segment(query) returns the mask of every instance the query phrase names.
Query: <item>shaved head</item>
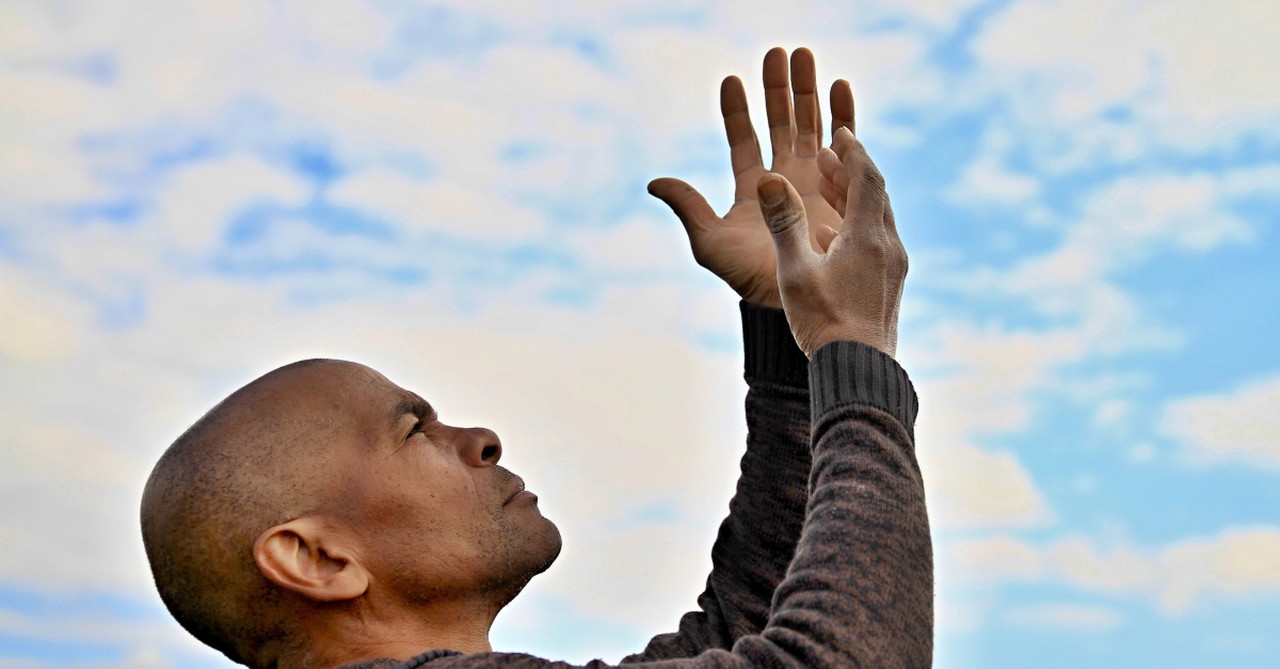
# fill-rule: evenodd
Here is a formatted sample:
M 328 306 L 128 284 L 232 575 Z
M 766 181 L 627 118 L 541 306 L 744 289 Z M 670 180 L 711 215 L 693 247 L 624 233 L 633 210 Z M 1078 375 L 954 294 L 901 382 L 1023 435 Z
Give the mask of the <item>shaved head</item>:
M 270 585 L 255 566 L 250 548 L 258 534 L 270 526 L 313 511 L 328 501 L 321 474 L 332 457 L 331 447 L 345 428 L 340 396 L 325 380 L 358 372 L 358 365 L 334 360 L 305 360 L 277 369 L 248 384 L 217 405 L 176 440 L 160 459 L 147 482 L 142 501 L 143 540 L 161 598 L 179 622 L 198 639 L 242 663 L 247 646 L 256 646 L 280 634 L 277 608 L 281 593 Z

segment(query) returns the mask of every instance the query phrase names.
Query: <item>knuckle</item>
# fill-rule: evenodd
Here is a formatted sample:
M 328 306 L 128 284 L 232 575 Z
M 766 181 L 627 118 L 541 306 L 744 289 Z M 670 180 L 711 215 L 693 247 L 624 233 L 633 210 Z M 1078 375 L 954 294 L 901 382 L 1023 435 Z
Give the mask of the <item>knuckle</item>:
M 862 235 L 859 241 L 859 246 L 865 260 L 873 262 L 876 266 L 887 267 L 893 264 L 889 250 L 881 235 L 872 233 L 870 234 Z
M 868 160 L 866 168 L 863 174 L 863 182 L 870 190 L 878 195 L 883 195 L 885 192 L 885 179 L 878 169 Z
M 767 221 L 770 231 L 775 234 L 781 234 L 790 231 L 802 222 L 804 217 L 800 211 L 792 207 L 788 207 L 784 209 L 772 212 Z

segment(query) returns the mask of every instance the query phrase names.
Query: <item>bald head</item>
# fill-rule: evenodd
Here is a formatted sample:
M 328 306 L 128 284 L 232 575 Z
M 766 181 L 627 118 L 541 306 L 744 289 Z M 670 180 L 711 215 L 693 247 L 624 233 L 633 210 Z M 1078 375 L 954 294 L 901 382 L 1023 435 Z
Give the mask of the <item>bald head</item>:
M 308 360 L 281 367 L 251 382 L 214 407 L 171 445 L 156 464 L 143 494 L 141 516 L 144 543 L 159 593 L 174 617 L 197 638 L 236 661 L 251 666 L 272 666 L 282 645 L 304 650 L 309 638 L 335 639 L 332 630 L 315 630 L 317 621 L 348 616 L 367 637 L 374 613 L 395 622 L 432 620 L 431 611 L 465 602 L 489 621 L 534 575 L 546 569 L 560 551 L 559 533 L 537 510 L 535 495 L 523 494 L 523 481 L 497 464 L 503 450 L 496 434 L 487 429 L 453 427 L 442 423 L 429 403 L 361 364 L 332 360 Z
M 154 468 L 143 493 L 141 518 L 144 542 L 160 595 L 179 622 L 200 640 L 241 662 L 248 646 L 255 646 L 279 634 L 279 591 L 268 584 L 254 564 L 250 548 L 258 534 L 273 525 L 315 511 L 332 502 L 331 477 L 326 475 L 338 454 L 333 449 L 358 428 L 347 418 L 354 388 L 374 380 L 375 372 L 353 363 L 331 360 L 307 360 L 276 369 L 238 390 L 206 414 L 171 445 Z

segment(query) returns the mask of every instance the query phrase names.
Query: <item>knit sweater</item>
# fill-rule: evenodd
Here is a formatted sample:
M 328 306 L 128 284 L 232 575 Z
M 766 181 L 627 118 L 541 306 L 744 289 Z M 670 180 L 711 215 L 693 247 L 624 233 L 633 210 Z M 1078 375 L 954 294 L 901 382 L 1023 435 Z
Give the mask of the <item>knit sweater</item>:
M 809 361 L 796 346 L 782 310 L 742 303 L 748 436 L 736 492 L 712 550 L 712 570 L 696 611 L 683 615 L 676 632 L 655 636 L 643 651 L 621 661 L 633 668 L 874 667 L 881 669 L 930 667 L 932 660 L 933 604 L 933 559 L 921 477 L 915 456 L 913 430 L 918 401 L 906 373 L 889 355 L 857 342 L 835 342 L 820 348 Z M 573 665 L 516 653 L 464 654 L 437 648 L 406 661 L 374 660 L 348 665 L 346 669 L 528 669 L 567 668 Z M 595 669 L 609 666 L 597 659 L 585 666 Z

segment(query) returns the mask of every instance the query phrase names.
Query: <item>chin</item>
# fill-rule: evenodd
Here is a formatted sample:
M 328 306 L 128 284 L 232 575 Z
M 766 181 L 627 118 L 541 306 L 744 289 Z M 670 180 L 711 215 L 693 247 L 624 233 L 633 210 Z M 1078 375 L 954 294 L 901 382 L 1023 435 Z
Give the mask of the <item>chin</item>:
M 502 608 L 519 594 L 533 577 L 546 571 L 559 555 L 562 547 L 562 540 L 558 528 L 550 521 L 543 518 L 538 528 L 527 536 L 521 543 L 520 555 L 515 562 L 508 563 L 508 567 L 514 567 L 514 571 L 509 571 L 506 576 L 498 581 L 498 587 L 493 590 L 498 596 L 498 609 Z
M 544 572 L 551 566 L 562 550 L 562 538 L 557 526 L 550 520 L 543 518 L 544 527 L 535 541 L 534 552 L 541 558 L 532 573 L 534 575 Z

